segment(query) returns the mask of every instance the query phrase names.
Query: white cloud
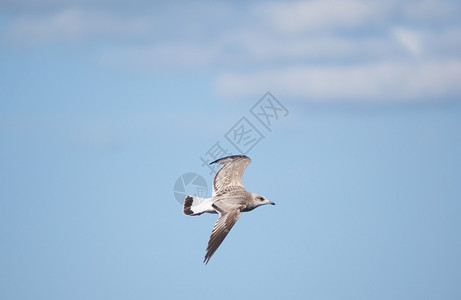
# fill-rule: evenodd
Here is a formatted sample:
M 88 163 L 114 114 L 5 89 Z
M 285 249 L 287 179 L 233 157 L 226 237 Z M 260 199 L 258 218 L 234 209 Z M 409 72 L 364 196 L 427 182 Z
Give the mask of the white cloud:
M 434 98 L 458 92 L 459 61 L 461 61 L 461 21 L 452 17 L 449 23 L 440 16 L 461 7 L 446 0 L 437 1 L 427 0 L 398 1 L 328 0 L 275 2 L 214 3 L 210 2 L 151 5 L 142 0 L 140 7 L 125 6 L 129 1 L 120 0 L 111 7 L 100 5 L 106 2 L 73 1 L 69 0 L 60 6 L 53 0 L 48 0 L 51 10 L 38 13 L 27 10 L 8 21 L 3 36 L 12 44 L 21 44 L 32 48 L 60 44 L 92 46 L 99 65 L 123 69 L 139 69 L 157 72 L 205 72 L 218 76 L 217 89 L 221 95 L 230 97 L 279 89 L 285 93 L 299 98 L 329 100 L 379 100 L 394 99 L 405 100 Z M 34 6 L 30 0 L 21 0 L 24 6 Z
M 316 0 L 312 1 L 276 2 L 262 5 L 257 9 L 262 11 L 269 24 L 274 27 L 279 31 L 285 33 L 300 33 L 306 31 L 310 31 L 328 29 L 349 29 L 380 21 L 389 13 L 390 6 L 384 1 L 343 0 Z
M 281 96 L 316 101 L 394 101 L 433 100 L 440 97 L 461 93 L 461 59 L 456 61 L 411 63 L 402 62 L 365 64 L 348 66 L 319 66 L 293 67 L 247 74 L 235 73 L 224 73 L 219 76 L 216 83 L 217 92 L 223 97 L 240 97 L 249 95 L 256 96 L 262 91 L 269 90 Z
M 460 6 L 459 1 L 451 1 L 429 0 L 408 0 L 406 1 L 401 1 L 397 7 L 398 7 L 401 12 L 407 19 L 420 21 L 425 24 L 434 22 L 443 23 L 448 22 L 455 21 L 459 20 Z
M 296 64 L 300 61 L 318 64 L 318 61 L 341 62 L 348 62 L 358 57 L 362 60 L 373 60 L 379 57 L 397 57 L 402 51 L 402 47 L 398 41 L 388 37 L 382 37 L 358 39 L 353 40 L 336 36 L 327 36 L 323 37 L 315 36 L 299 39 L 293 39 L 285 38 L 275 39 L 263 34 L 259 35 L 246 32 L 239 35 L 225 36 L 218 38 L 212 42 L 204 43 L 195 43 L 191 41 L 182 41 L 166 43 L 155 43 L 148 45 L 134 45 L 116 49 L 108 53 L 104 53 L 102 60 L 106 66 L 114 66 L 123 68 L 169 70 L 189 70 L 218 71 L 223 69 L 234 70 L 251 68 L 255 69 L 269 65 L 279 65 Z
M 44 45 L 51 43 L 86 43 L 93 40 L 100 39 L 103 41 L 112 40 L 123 40 L 134 41 L 143 39 L 150 34 L 155 38 L 155 22 L 151 20 L 147 20 L 144 16 L 136 17 L 124 17 L 112 13 L 97 11 L 90 11 L 73 8 L 69 8 L 48 14 L 28 15 L 30 14 L 23 15 L 14 20 L 6 30 L 6 38 L 11 41 L 18 44 L 33 46 Z
M 421 37 L 419 33 L 411 30 L 399 27 L 392 28 L 392 32 L 395 37 L 402 45 L 405 49 L 406 49 L 412 54 L 416 56 L 421 54 L 422 52 L 422 44 Z

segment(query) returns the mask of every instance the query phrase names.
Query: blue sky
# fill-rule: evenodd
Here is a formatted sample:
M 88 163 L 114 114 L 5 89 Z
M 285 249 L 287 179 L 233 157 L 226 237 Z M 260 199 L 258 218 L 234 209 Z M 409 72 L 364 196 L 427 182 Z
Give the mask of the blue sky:
M 461 295 L 461 184 L 461 5 L 456 1 L 324 1 L 163 3 L 159 1 L 62 1 L 0 0 L 0 299 L 135 299 L 231 298 L 229 282 L 236 286 L 242 298 L 343 299 L 459 299 Z M 243 215 L 207 266 L 201 264 L 216 215 L 185 217 L 173 194 L 174 181 L 185 172 L 199 173 L 210 185 L 212 179 L 199 160 L 219 140 L 235 153 L 223 136 L 244 116 L 265 136 L 248 154 L 253 160 L 243 177 L 246 188 L 278 203 Z M 248 111 L 269 90 L 290 111 L 267 131 Z

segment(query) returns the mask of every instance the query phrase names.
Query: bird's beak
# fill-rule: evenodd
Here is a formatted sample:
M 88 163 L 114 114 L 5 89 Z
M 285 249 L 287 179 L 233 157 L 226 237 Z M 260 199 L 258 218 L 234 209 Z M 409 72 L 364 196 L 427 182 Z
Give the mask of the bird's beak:
M 270 203 L 268 204 L 275 205 L 275 203 L 273 202 L 268 202 Z

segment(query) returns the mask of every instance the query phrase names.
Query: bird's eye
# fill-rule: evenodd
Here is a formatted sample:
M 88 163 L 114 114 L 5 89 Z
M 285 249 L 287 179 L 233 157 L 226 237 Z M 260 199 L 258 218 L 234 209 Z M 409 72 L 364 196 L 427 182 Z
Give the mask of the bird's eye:
M 264 198 L 263 197 L 259 197 L 260 202 L 261 201 L 264 201 Z

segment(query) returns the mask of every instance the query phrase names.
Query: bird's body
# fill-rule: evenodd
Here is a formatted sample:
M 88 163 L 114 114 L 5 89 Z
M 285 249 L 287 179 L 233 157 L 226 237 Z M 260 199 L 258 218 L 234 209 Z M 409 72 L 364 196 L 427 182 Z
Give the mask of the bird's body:
M 212 198 L 203 198 L 192 196 L 187 196 L 184 202 L 183 213 L 187 215 L 200 215 L 204 213 L 218 213 L 220 216 L 213 228 L 204 261 L 206 264 L 216 251 L 228 233 L 240 216 L 242 212 L 250 211 L 259 206 L 267 204 L 276 204 L 257 194 L 247 192 L 243 185 L 242 178 L 245 169 L 252 160 L 245 155 L 236 155 L 218 159 L 210 164 L 217 163 L 223 166 L 217 173 L 213 181 L 213 191 Z

